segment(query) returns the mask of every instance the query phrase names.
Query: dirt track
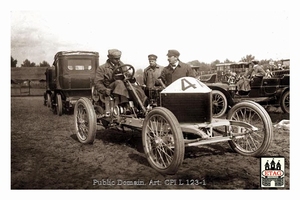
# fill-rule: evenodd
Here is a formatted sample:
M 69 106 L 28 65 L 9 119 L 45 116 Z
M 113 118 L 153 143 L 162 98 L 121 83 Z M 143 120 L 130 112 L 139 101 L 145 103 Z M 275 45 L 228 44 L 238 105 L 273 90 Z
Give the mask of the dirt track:
M 247 189 L 255 189 L 260 188 L 260 158 L 246 157 L 233 152 L 228 143 L 219 143 L 186 149 L 184 162 L 176 175 L 166 176 L 160 174 L 150 167 L 144 155 L 140 133 L 132 132 L 123 133 L 115 130 L 102 130 L 97 132 L 96 140 L 93 145 L 84 145 L 78 142 L 73 130 L 73 115 L 56 116 L 43 104 L 43 97 L 11 97 L 11 189 L 18 189 Z M 289 131 L 274 129 L 275 137 L 271 146 L 265 156 L 285 156 L 286 189 L 289 189 L 289 156 L 290 152 Z M 270 112 L 273 123 L 277 123 L 282 119 L 289 119 L 289 115 L 278 112 Z

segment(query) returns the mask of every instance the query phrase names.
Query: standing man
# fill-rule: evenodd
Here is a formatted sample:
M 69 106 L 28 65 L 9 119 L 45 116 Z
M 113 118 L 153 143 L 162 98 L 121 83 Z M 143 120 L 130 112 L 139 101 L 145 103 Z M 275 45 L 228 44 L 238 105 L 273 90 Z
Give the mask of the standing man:
M 158 79 L 160 76 L 163 69 L 164 68 L 156 63 L 157 57 L 157 56 L 153 54 L 149 54 L 151 55 L 148 55 L 149 65 L 144 71 L 144 84 L 145 84 L 147 89 L 150 89 L 155 87 L 156 86 L 161 86 L 161 85 Z
M 163 69 L 160 77 L 166 86 L 170 85 L 171 83 L 180 78 L 185 77 L 195 77 L 195 75 L 194 71 L 191 67 L 191 66 L 187 64 L 180 61 L 179 59 L 180 53 L 176 50 L 168 50 L 168 55 L 167 53 L 169 65 Z

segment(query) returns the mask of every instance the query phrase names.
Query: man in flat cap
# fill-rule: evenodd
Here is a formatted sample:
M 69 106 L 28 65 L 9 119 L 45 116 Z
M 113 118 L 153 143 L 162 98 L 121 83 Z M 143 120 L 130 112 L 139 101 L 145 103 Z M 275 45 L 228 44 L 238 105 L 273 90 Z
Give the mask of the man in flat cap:
M 195 77 L 195 75 L 194 71 L 191 67 L 191 66 L 187 64 L 180 61 L 179 59 L 180 53 L 176 50 L 175 50 L 171 49 L 173 50 L 168 50 L 168 55 L 167 53 L 169 65 L 163 68 L 162 72 L 160 77 L 166 86 L 170 85 L 171 83 L 180 78 L 185 77 Z
M 156 87 L 157 86 L 161 86 L 159 80 L 158 82 L 158 77 L 160 77 L 161 73 L 161 72 L 163 69 L 164 68 L 156 63 L 157 57 L 157 56 L 153 54 L 149 54 L 151 55 L 148 55 L 149 65 L 144 71 L 144 84 L 146 85 L 146 89 L 151 89 Z
M 250 82 L 251 82 L 251 78 L 256 78 L 261 79 L 268 74 L 264 70 L 261 65 L 260 67 L 259 64 L 258 66 L 259 62 L 258 60 L 254 60 L 249 63 L 249 68 L 238 82 L 236 83 L 237 87 L 237 94 L 243 94 L 243 93 L 247 94 L 251 89 Z M 257 82 L 257 81 L 253 81 L 256 82 Z M 260 81 L 258 81 L 259 82 L 260 84 Z
M 113 77 L 113 73 L 115 69 L 125 64 L 120 60 L 122 54 L 120 50 L 116 49 L 111 49 L 109 50 L 108 51 L 108 58 L 106 62 L 102 65 L 97 68 L 96 72 L 95 81 L 94 79 L 95 86 L 99 93 L 103 94 L 106 96 L 110 96 L 112 93 L 115 98 L 115 105 L 127 103 L 129 98 L 130 98 L 128 90 L 125 85 L 123 80 L 117 80 Z M 134 86 L 138 95 L 142 101 L 142 102 L 146 101 L 146 96 L 142 88 L 138 88 Z M 120 72 L 121 74 L 121 69 Z
M 251 70 L 250 68 L 248 74 L 249 74 L 255 77 L 255 76 L 258 77 L 262 77 L 266 76 L 266 72 L 265 71 L 261 65 L 259 65 L 259 61 L 257 60 L 253 60 L 252 62 L 252 66 L 253 66 Z
M 102 65 L 97 68 L 96 72 L 95 81 L 94 79 L 96 89 L 102 94 L 109 96 L 113 93 L 114 94 L 119 96 L 118 101 L 120 102 L 118 103 L 123 103 L 128 102 L 129 95 L 128 91 L 125 86 L 124 82 L 121 80 L 114 80 L 113 75 L 114 68 L 115 69 L 124 64 L 120 60 L 122 52 L 120 50 L 116 49 L 110 49 L 107 56 L 108 58 L 106 62 Z

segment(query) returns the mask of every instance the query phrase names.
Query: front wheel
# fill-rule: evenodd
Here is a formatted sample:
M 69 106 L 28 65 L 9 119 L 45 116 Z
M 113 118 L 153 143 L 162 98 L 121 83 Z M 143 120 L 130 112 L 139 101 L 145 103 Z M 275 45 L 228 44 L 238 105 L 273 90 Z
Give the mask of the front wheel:
M 248 126 L 237 126 L 231 125 L 228 130 L 241 135 L 228 142 L 233 150 L 243 155 L 250 156 L 259 156 L 266 152 L 270 145 L 273 138 L 273 131 L 272 122 L 269 115 L 263 107 L 257 103 L 250 101 L 245 101 L 238 103 L 231 108 L 228 114 L 228 118 L 229 120 L 245 122 L 257 128 L 257 130 L 250 130 Z
M 97 124 L 95 111 L 93 106 L 91 102 L 88 98 L 84 97 L 82 97 L 76 102 L 74 110 L 75 128 L 76 135 L 79 141 L 84 144 L 93 143 L 96 135 L 97 128 Z
M 227 109 L 228 105 L 226 97 L 221 91 L 217 90 L 213 90 L 212 93 L 212 107 L 213 117 L 220 117 L 224 115 Z
M 61 94 L 57 93 L 56 96 L 56 111 L 57 115 L 61 116 L 63 111 L 62 99 Z
M 280 103 L 281 108 L 284 113 L 290 113 L 290 108 L 289 110 L 290 104 L 290 91 L 287 91 L 282 95 Z
M 51 102 L 52 104 L 51 99 L 51 94 L 49 93 L 47 93 L 47 97 L 46 102 L 47 107 L 51 108 L 49 107 L 51 107 Z
M 147 114 L 143 124 L 142 135 L 142 140 L 145 153 L 148 161 L 153 168 L 159 172 L 163 174 L 175 174 L 178 170 L 184 158 L 184 143 L 183 136 L 181 128 L 177 119 L 172 112 L 165 108 L 160 107 L 156 107 L 148 114 Z

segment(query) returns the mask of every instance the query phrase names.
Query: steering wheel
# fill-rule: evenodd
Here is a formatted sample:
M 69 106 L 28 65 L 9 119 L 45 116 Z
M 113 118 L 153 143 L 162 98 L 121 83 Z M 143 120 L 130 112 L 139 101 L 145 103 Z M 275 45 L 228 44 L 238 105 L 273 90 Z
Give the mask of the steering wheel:
M 114 79 L 115 80 L 121 80 L 126 79 L 124 80 L 132 79 L 134 78 L 135 70 L 133 66 L 129 64 L 123 64 L 125 65 L 118 66 L 118 67 L 114 69 L 112 76 Z

